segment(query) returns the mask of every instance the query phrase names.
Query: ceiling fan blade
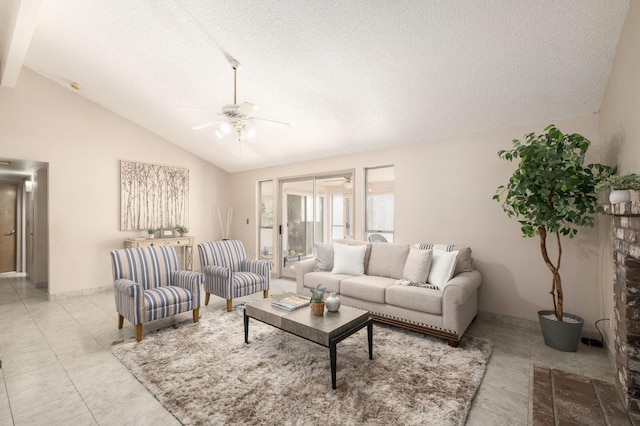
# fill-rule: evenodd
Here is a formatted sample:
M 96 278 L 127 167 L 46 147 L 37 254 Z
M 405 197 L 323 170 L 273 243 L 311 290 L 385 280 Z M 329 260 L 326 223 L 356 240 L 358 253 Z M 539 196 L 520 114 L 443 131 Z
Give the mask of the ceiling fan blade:
M 237 110 L 237 113 L 241 115 L 247 116 L 254 111 L 258 109 L 258 107 L 248 102 L 245 102 L 239 106 Z
M 249 120 L 252 121 L 259 121 L 271 126 L 281 128 L 286 128 L 290 127 L 290 124 L 288 123 L 272 120 L 262 118 L 254 117 L 250 117 Z
M 192 106 L 188 105 L 178 104 L 177 106 L 179 107 L 192 109 L 211 112 L 216 112 L 216 110 L 209 108 L 205 108 Z
M 193 127 L 192 126 L 192 130 L 200 130 L 209 127 L 213 126 L 219 123 L 219 121 L 215 121 L 206 123 Z

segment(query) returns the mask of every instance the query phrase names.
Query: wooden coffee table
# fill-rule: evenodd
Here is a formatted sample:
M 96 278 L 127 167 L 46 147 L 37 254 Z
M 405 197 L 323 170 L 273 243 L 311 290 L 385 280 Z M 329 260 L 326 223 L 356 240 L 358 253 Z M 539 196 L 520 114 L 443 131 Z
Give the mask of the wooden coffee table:
M 292 311 L 271 306 L 271 299 L 262 299 L 257 301 L 247 303 L 244 310 L 244 329 L 245 343 L 249 344 L 248 335 L 249 318 L 255 319 L 287 332 L 323 346 L 329 348 L 330 354 L 332 389 L 336 389 L 337 343 L 343 340 L 366 326 L 368 341 L 369 359 L 373 359 L 373 322 L 367 311 L 343 305 L 338 312 L 325 312 L 323 316 L 313 315 L 309 307 L 305 307 Z

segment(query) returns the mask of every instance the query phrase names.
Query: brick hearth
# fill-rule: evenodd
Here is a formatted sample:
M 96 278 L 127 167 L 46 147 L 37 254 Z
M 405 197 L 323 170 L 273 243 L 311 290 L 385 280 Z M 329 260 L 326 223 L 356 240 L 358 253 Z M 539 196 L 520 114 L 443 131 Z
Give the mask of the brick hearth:
M 614 291 L 615 303 L 614 312 L 616 325 L 615 346 L 615 352 L 617 376 L 617 382 L 626 405 L 629 410 L 640 413 L 640 202 L 628 202 L 627 203 L 603 205 L 603 212 L 613 216 L 613 231 Z

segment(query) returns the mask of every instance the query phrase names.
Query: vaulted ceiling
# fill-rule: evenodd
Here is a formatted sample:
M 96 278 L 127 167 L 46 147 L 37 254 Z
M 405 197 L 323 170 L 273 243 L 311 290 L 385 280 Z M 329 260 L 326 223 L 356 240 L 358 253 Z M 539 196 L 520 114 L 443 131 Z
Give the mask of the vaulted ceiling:
M 0 5 L 0 85 L 15 87 L 22 65 L 230 172 L 246 170 L 406 144 L 436 141 L 450 136 L 593 113 L 599 109 L 630 0 L 547 0 L 525 1 L 503 0 L 361 0 L 339 1 L 264 0 L 225 1 L 211 0 L 3 0 Z M 220 119 L 221 106 L 233 103 L 233 73 L 228 59 L 238 59 L 238 103 L 248 101 L 260 107 L 251 115 L 290 123 L 289 129 L 256 124 L 256 136 L 239 142 L 233 134 L 218 138 L 214 126 L 192 131 L 194 126 Z

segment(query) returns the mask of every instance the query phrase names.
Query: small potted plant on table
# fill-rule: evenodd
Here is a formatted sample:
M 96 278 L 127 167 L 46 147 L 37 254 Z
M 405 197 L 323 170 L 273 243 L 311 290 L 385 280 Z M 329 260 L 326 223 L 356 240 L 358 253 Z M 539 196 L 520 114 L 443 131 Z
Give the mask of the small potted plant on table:
M 326 289 L 321 287 L 319 283 L 315 289 L 310 289 L 311 295 L 310 305 L 314 315 L 318 315 L 320 316 L 324 314 L 325 303 L 324 296 Z
M 179 226 L 176 226 L 176 230 L 180 236 L 184 236 L 185 235 L 189 232 L 189 229 L 186 227 L 181 225 L 177 225 Z
M 155 236 L 156 229 L 151 227 L 146 230 L 148 234 L 148 238 L 151 239 L 153 239 Z

